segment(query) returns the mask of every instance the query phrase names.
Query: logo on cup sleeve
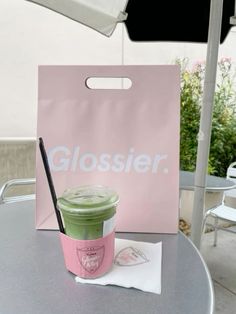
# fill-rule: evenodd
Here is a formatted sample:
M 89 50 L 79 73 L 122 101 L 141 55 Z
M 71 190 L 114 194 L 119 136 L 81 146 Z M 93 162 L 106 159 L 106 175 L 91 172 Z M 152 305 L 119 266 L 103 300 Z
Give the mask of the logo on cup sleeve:
M 96 247 L 88 247 L 80 249 L 77 249 L 77 254 L 79 261 L 80 265 L 88 272 L 92 274 L 93 273 L 97 271 L 101 265 L 102 264 L 105 252 L 105 247 L 103 246 L 100 246 Z

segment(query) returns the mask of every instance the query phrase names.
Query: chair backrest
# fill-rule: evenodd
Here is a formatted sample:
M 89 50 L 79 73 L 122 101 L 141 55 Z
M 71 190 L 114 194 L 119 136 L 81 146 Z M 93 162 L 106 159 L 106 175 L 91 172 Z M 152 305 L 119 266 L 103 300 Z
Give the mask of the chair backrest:
M 5 183 L 1 188 L 0 186 L 0 205 L 6 203 L 10 203 L 27 200 L 35 199 L 35 194 L 20 195 L 8 197 L 6 196 L 7 192 L 10 188 L 15 186 L 30 185 L 35 185 L 36 179 L 34 178 L 26 178 L 22 179 L 13 179 L 6 182 Z
M 231 163 L 227 170 L 227 179 L 231 179 L 230 180 L 235 182 L 236 184 L 236 162 L 232 162 L 234 163 Z
M 232 181 L 236 184 L 236 162 L 234 162 L 230 164 L 227 170 L 227 174 L 226 175 L 227 179 L 231 180 Z M 233 190 L 225 191 L 225 196 L 236 198 L 236 189 L 231 189 Z

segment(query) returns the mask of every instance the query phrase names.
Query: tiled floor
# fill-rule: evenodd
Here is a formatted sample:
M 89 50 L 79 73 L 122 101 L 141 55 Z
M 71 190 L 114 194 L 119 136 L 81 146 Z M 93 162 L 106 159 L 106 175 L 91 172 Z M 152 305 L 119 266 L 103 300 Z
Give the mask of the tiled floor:
M 201 248 L 201 252 L 207 264 L 212 277 L 215 291 L 215 314 L 236 314 L 236 234 L 234 234 L 222 231 L 218 231 L 218 242 L 216 247 L 213 246 L 213 239 L 214 235 L 213 232 L 207 233 L 203 235 Z

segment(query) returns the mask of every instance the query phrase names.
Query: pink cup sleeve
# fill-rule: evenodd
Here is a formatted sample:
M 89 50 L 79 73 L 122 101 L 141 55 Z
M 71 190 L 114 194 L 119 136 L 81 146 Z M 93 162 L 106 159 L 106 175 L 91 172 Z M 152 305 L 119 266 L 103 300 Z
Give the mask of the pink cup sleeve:
M 82 278 L 95 278 L 101 276 L 110 270 L 113 263 L 114 255 L 114 245 L 115 233 L 114 231 L 104 237 L 93 240 L 80 240 L 74 239 L 60 232 L 60 238 L 63 251 L 66 268 L 71 272 L 76 275 Z

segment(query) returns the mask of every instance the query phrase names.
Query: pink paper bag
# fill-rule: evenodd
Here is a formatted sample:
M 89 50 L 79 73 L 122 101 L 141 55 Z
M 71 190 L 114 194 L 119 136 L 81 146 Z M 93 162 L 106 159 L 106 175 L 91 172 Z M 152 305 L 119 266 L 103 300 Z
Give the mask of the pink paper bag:
M 120 201 L 117 208 L 116 223 L 116 231 L 139 232 L 177 233 L 178 229 L 179 187 L 179 128 L 180 88 L 179 67 L 174 65 L 162 66 L 146 65 L 148 66 L 39 66 L 39 77 L 38 122 L 37 135 L 43 137 L 47 153 L 57 196 L 61 195 L 66 188 L 89 184 L 98 184 L 108 186 L 117 191 L 120 197 Z M 37 150 L 36 221 L 36 229 L 58 229 L 52 202 L 39 150 Z M 89 78 L 128 78 L 132 84 L 128 89 L 105 89 L 89 88 L 87 83 Z

